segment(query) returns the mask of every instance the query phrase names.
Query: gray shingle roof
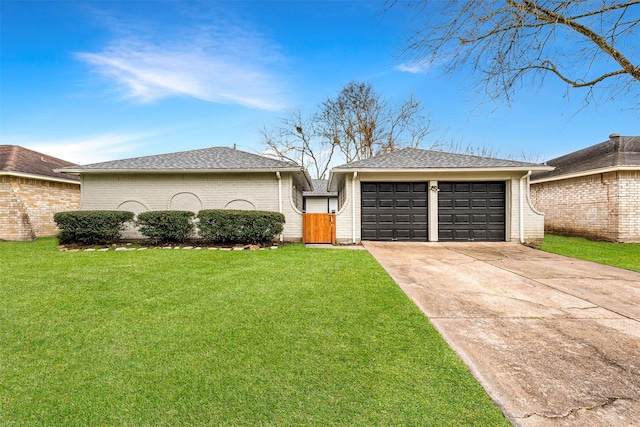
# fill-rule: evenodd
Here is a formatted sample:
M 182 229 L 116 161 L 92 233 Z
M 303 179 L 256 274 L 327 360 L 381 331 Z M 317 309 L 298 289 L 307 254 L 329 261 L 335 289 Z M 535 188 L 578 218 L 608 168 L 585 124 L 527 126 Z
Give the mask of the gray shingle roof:
M 613 167 L 640 167 L 640 136 L 623 136 L 611 135 L 609 140 L 568 154 L 548 161 L 547 164 L 557 168 L 553 171 L 537 173 L 532 176 L 532 180 L 536 181 L 559 177 L 588 171 L 608 168 Z
M 0 170 L 7 172 L 14 172 L 68 180 L 79 181 L 76 176 L 55 172 L 54 169 L 75 165 L 73 163 L 15 145 L 0 145 Z
M 306 197 L 337 197 L 338 192 L 328 192 L 328 180 L 316 179 L 312 179 L 313 191 L 306 191 L 302 194 Z
M 419 169 L 494 168 L 519 168 L 540 167 L 541 165 L 516 161 L 452 153 L 414 148 L 406 148 L 401 150 L 346 164 L 334 168 L 334 170 L 345 169 Z
M 282 161 L 226 147 L 212 147 L 208 148 L 148 156 L 97 163 L 78 166 L 69 169 L 81 171 L 102 170 L 125 170 L 146 171 L 163 170 L 161 171 L 182 170 L 194 171 L 201 170 L 257 170 L 261 169 L 272 170 L 299 168 L 295 163 Z

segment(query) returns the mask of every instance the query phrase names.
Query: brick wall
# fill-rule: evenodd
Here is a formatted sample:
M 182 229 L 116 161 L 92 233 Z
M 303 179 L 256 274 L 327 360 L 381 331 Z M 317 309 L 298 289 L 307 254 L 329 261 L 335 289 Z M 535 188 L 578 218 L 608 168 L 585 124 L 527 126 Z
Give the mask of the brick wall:
M 618 217 L 619 229 L 618 241 L 623 242 L 640 242 L 640 171 L 623 171 L 618 172 L 619 180 L 619 192 L 620 192 Z
M 222 209 L 243 207 L 252 209 L 278 212 L 279 208 L 278 181 L 276 173 L 189 174 L 101 174 L 92 174 L 83 176 L 83 194 L 82 209 L 90 210 L 111 209 L 129 210 L 138 213 L 148 210 L 180 209 L 197 211 L 201 209 Z M 286 240 L 299 241 L 302 236 L 302 191 L 294 187 L 291 173 L 282 173 L 282 210 L 286 220 L 283 234 Z
M 43 180 L 10 176 L 0 176 L 0 239 L 7 240 L 31 240 L 35 238 L 55 235 L 58 231 L 53 220 L 53 216 L 56 212 L 79 209 L 80 204 L 80 184 L 74 184 Z
M 614 241 L 640 241 L 640 221 L 638 217 L 640 206 L 640 171 L 623 171 L 597 174 L 561 180 L 532 184 L 531 189 L 531 198 L 535 208 L 545 213 L 545 232 L 570 236 L 579 236 L 594 239 Z

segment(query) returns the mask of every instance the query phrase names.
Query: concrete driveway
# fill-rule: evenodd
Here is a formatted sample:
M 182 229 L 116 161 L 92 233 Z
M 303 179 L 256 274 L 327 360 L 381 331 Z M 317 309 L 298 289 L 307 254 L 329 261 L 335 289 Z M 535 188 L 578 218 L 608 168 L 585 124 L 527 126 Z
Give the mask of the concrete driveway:
M 409 297 L 419 306 L 513 424 L 520 426 L 640 426 L 640 274 L 624 270 L 546 253 L 512 243 L 404 243 L 362 242 L 365 247 L 389 273 Z

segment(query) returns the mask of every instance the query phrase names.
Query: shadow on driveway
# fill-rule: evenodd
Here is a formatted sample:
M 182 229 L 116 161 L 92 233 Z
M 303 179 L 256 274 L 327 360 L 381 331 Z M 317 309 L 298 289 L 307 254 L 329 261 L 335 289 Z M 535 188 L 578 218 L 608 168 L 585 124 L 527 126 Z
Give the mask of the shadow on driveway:
M 633 272 L 538 251 L 515 243 L 436 243 L 362 242 L 365 247 L 427 316 L 449 344 L 458 354 L 511 422 L 518 426 L 640 426 L 640 273 Z

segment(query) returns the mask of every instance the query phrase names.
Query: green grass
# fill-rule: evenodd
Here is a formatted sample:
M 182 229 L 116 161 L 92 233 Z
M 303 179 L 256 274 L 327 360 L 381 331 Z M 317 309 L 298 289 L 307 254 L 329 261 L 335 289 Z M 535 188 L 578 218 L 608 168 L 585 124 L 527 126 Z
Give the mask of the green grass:
M 369 254 L 363 251 L 307 249 L 300 245 L 288 245 L 274 251 L 244 252 L 156 250 L 121 252 L 58 252 L 52 238 L 30 243 L 0 242 L 0 426 L 144 425 L 289 426 L 483 426 L 509 424 L 461 362 L 425 318 Z
M 640 272 L 640 243 L 626 243 L 622 244 L 618 243 L 592 241 L 581 238 L 574 238 L 551 235 L 545 235 L 544 241 L 539 248 L 545 251 L 571 257 L 595 262 Z

